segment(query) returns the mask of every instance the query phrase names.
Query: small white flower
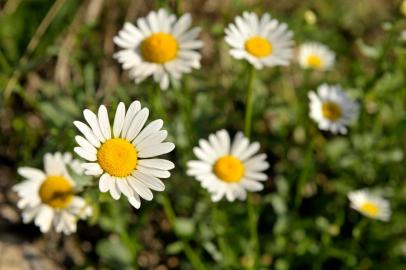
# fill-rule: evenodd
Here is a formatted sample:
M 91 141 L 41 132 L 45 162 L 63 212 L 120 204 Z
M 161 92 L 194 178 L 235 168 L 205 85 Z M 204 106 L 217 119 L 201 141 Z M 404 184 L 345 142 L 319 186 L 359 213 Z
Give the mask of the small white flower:
M 175 15 L 167 13 L 163 8 L 158 11 L 152 11 L 144 18 L 137 19 L 137 26 L 127 22 L 123 28 L 113 40 L 115 44 L 121 48 L 114 56 L 122 65 L 124 69 L 129 70 L 130 77 L 134 79 L 137 84 L 149 77 L 153 76 L 154 81 L 160 84 L 160 88 L 164 90 L 168 88 L 170 81 L 170 77 L 179 80 L 183 73 L 189 73 L 194 69 L 200 68 L 200 63 L 201 55 L 196 50 L 203 46 L 203 42 L 197 39 L 201 28 L 195 28 L 189 29 L 192 22 L 191 15 L 187 13 L 183 15 L 177 20 Z
M 231 46 L 230 53 L 235 59 L 245 59 L 257 69 L 261 69 L 265 66 L 269 66 L 288 65 L 291 58 L 292 58 L 293 34 L 288 28 L 287 24 L 278 22 L 276 19 L 271 19 L 270 14 L 265 14 L 260 18 L 254 13 L 248 12 L 244 12 L 242 16 L 237 16 L 234 23 L 229 24 L 225 31 L 225 41 Z
M 390 205 L 389 201 L 376 195 L 371 193 L 366 190 L 357 190 L 348 193 L 348 197 L 351 203 L 351 207 L 356 210 L 362 214 L 366 216 L 374 219 L 378 219 L 384 221 L 389 221 L 391 214 Z
M 268 179 L 267 175 L 263 172 L 270 166 L 266 160 L 266 154 L 261 154 L 255 155 L 258 151 L 260 147 L 259 142 L 250 143 L 248 138 L 244 137 L 241 132 L 237 133 L 233 142 L 231 144 L 229 133 L 225 130 L 221 130 L 209 136 L 209 140 L 202 139 L 198 142 L 200 147 L 196 147 L 192 150 L 199 160 L 194 160 L 187 163 L 188 168 L 187 174 L 194 177 L 201 182 L 202 187 L 206 188 L 212 195 L 212 201 L 216 202 L 220 200 L 225 196 L 228 201 L 234 201 L 236 198 L 240 200 L 246 200 L 246 190 L 254 192 L 262 190 L 264 185 L 260 182 Z
M 310 117 L 317 122 L 320 129 L 323 130 L 328 130 L 335 134 L 339 133 L 346 134 L 347 130 L 346 126 L 350 124 L 353 119 L 358 115 L 358 104 L 354 101 L 352 101 L 339 85 L 331 85 L 323 84 L 318 87 L 317 93 L 310 91 L 308 95 L 310 100 Z
M 87 217 L 91 215 L 92 210 L 82 198 L 75 195 L 75 184 L 68 172 L 67 167 L 68 165 L 76 174 L 80 174 L 84 171 L 78 166 L 79 162 L 76 160 L 72 160 L 72 156 L 68 153 L 62 154 L 58 152 L 54 154 L 47 153 L 44 157 L 44 172 L 38 169 L 27 167 L 22 167 L 18 169 L 18 173 L 26 179 L 22 182 L 14 186 L 13 189 L 19 195 L 18 207 L 23 210 L 23 222 L 28 223 L 33 220 L 43 233 L 48 232 L 52 224 L 56 232 L 61 232 L 68 234 L 75 232 L 78 219 Z
M 326 46 L 322 44 L 314 42 L 310 42 L 302 44 L 299 48 L 299 53 L 298 60 L 301 67 L 306 68 L 311 68 L 317 70 L 329 70 L 333 67 L 335 60 L 335 55 L 333 51 L 332 51 Z
M 174 168 L 174 163 L 164 159 L 157 159 L 153 157 L 168 153 L 174 149 L 174 144 L 169 142 L 163 142 L 167 136 L 167 131 L 161 129 L 164 122 L 160 119 L 151 122 L 143 129 L 150 111 L 146 108 L 141 108 L 140 101 L 133 101 L 126 112 L 124 102 L 119 104 L 116 111 L 113 125 L 111 128 L 106 106 L 100 105 L 97 115 L 87 109 L 83 112 L 87 124 L 75 120 L 75 125 L 85 137 L 77 136 L 75 138 L 80 147 L 75 147 L 74 151 L 88 162 L 82 164 L 85 174 L 99 176 L 99 188 L 101 192 L 110 191 L 111 196 L 117 200 L 121 197 L 121 193 L 128 197 L 129 203 L 138 209 L 141 203 L 139 195 L 146 200 L 150 200 L 154 197 L 150 189 L 163 192 L 165 185 L 159 178 L 170 178 L 170 170 Z

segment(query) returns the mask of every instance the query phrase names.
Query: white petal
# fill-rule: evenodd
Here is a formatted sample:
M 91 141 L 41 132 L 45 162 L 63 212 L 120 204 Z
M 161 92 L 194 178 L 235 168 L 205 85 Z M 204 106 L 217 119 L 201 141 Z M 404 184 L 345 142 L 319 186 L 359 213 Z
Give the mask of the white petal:
M 120 102 L 116 110 L 115 119 L 114 117 L 113 132 L 115 138 L 119 137 L 124 124 L 125 114 L 125 106 L 123 102 Z
M 136 148 L 137 148 L 138 151 L 141 151 L 146 148 L 154 145 L 158 145 L 159 144 L 165 140 L 168 134 L 166 130 L 162 130 L 152 134 L 139 143 Z
M 116 183 L 118 187 L 123 194 L 128 197 L 132 197 L 134 193 L 133 194 L 133 190 L 130 187 L 126 179 L 122 178 L 124 179 L 117 179 L 117 181 Z
M 142 173 L 141 171 L 135 171 L 133 174 L 134 177 L 140 181 L 149 188 L 158 191 L 163 191 L 165 188 L 165 186 L 163 182 L 156 177 Z
M 83 111 L 83 114 L 85 118 L 92 130 L 94 135 L 98 138 L 99 141 L 104 142 L 106 138 L 104 137 L 99 124 L 99 120 L 95 114 L 91 111 L 87 109 Z
M 140 159 L 139 161 L 138 159 L 138 164 L 145 167 L 158 169 L 163 170 L 170 170 L 174 168 L 175 166 L 173 162 L 163 159 Z
M 130 185 L 138 195 L 139 195 L 144 199 L 149 201 L 152 200 L 153 196 L 153 195 L 149 188 L 143 184 L 139 179 L 138 181 L 135 177 L 131 177 L 131 175 L 128 179 L 128 182 Z
M 75 147 L 74 150 L 74 152 L 78 154 L 81 157 L 86 160 L 93 162 L 97 160 L 96 154 L 94 153 L 89 152 L 85 150 L 81 147 Z
M 106 139 L 110 139 L 111 137 L 111 129 L 107 110 L 105 106 L 103 105 L 99 106 L 98 115 L 99 124 L 101 131 L 103 135 Z
M 80 136 L 75 136 L 75 139 L 76 141 L 84 150 L 93 154 L 96 154 L 97 152 L 96 148 L 87 140 L 84 137 Z
M 163 170 L 155 169 L 144 167 L 138 164 L 137 169 L 138 170 L 143 173 L 149 175 L 151 175 L 158 178 L 169 178 L 171 174 L 170 173 L 169 171 Z
M 124 139 L 136 113 L 141 109 L 141 105 L 139 101 L 135 100 L 137 101 L 132 102 L 130 106 L 129 107 L 124 120 L 123 128 L 121 133 L 121 137 Z
M 79 121 L 74 121 L 74 124 L 85 137 L 91 144 L 98 148 L 101 144 L 100 145 L 100 140 L 98 140 L 90 128 L 85 124 Z
M 136 208 L 137 209 L 139 209 L 141 204 L 141 202 L 139 196 L 136 194 L 135 193 L 133 197 L 129 197 L 128 200 L 132 206 Z
M 28 167 L 20 167 L 22 168 L 18 168 L 18 173 L 23 177 L 27 179 L 36 180 L 40 180 L 45 179 L 46 176 L 45 175 L 43 171 L 34 168 Z
M 164 143 L 159 143 L 161 144 L 151 146 L 146 148 L 141 151 L 140 151 L 138 156 L 141 158 L 148 158 L 152 157 L 157 156 L 171 152 L 175 147 L 174 143 L 166 142 Z
M 111 195 L 113 199 L 118 200 L 121 196 L 121 192 L 116 183 L 118 180 L 117 181 L 114 177 L 110 176 L 111 180 L 110 182 L 109 180 L 109 187 L 110 195 Z
M 155 120 L 148 124 L 138 135 L 133 141 L 133 144 L 136 146 L 145 138 L 151 134 L 156 132 L 161 129 L 163 125 L 163 121 L 160 119 L 156 120 Z
M 102 192 L 107 192 L 112 184 L 111 182 L 115 181 L 111 178 L 111 176 L 106 173 L 105 173 L 100 177 L 99 182 L 99 190 Z
M 130 141 L 131 141 L 138 135 L 145 123 L 147 119 L 149 114 L 149 110 L 147 108 L 143 108 L 142 110 L 138 112 L 136 116 L 134 118 L 126 134 L 126 139 Z

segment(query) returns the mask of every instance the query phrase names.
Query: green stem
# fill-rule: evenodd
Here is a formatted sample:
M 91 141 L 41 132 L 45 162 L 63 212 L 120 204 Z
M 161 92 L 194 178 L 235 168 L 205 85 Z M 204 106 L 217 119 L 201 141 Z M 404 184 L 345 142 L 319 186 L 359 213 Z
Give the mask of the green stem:
M 186 77 L 180 87 L 176 89 L 178 91 L 178 95 L 177 99 L 178 103 L 178 108 L 180 111 L 182 119 L 184 126 L 184 132 L 186 133 L 185 137 L 187 140 L 185 148 L 187 149 L 191 149 L 192 143 L 194 141 L 193 130 L 192 107 L 191 101 L 193 100 L 191 96 L 191 92 L 188 86 Z
M 152 106 L 154 110 L 154 112 L 153 112 L 156 116 L 160 118 L 166 122 L 167 118 L 163 102 L 162 103 L 161 92 L 162 90 L 160 89 L 159 84 L 155 83 L 151 88 L 149 94 L 149 101 Z
M 248 194 L 248 200 L 247 207 L 249 227 L 250 237 L 250 248 L 251 246 L 250 252 L 252 252 L 253 260 L 253 264 L 251 265 L 251 269 L 256 269 L 258 262 L 259 246 L 257 226 L 258 224 L 258 214 L 254 206 L 252 194 Z M 245 121 L 244 132 L 246 137 L 250 138 L 252 124 L 253 104 L 254 95 L 253 84 L 255 77 L 255 68 L 252 66 L 250 66 L 249 76 L 247 88 L 246 106 L 245 117 Z
M 198 255 L 192 248 L 188 242 L 188 241 L 184 239 L 180 239 L 182 243 L 184 253 L 193 267 L 193 269 L 201 270 L 205 270 L 206 268 L 202 261 L 200 259 Z M 160 199 L 161 202 L 164 209 L 164 211 L 173 229 L 176 219 L 176 215 L 170 200 L 167 196 L 166 194 L 161 194 Z M 176 230 L 175 233 L 176 235 Z
M 244 132 L 246 137 L 248 138 L 250 137 L 252 121 L 253 103 L 253 83 L 255 75 L 255 68 L 252 66 L 250 66 L 248 83 L 247 87 L 246 108 L 245 117 L 245 121 Z

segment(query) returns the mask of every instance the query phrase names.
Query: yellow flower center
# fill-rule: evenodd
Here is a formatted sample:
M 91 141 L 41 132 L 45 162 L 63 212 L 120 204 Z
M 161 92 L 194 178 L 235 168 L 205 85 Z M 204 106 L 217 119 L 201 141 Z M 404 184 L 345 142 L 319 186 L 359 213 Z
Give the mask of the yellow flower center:
M 137 163 L 137 152 L 133 144 L 124 139 L 118 138 L 114 138 L 108 140 L 102 144 L 97 153 L 97 158 L 98 162 L 102 169 L 112 176 L 121 177 L 125 177 L 130 175 L 136 167 Z
M 309 55 L 307 61 L 308 61 L 308 65 L 313 68 L 318 69 L 322 68 L 323 64 L 323 61 L 320 56 L 313 54 L 311 55 Z
M 178 50 L 178 44 L 175 38 L 171 34 L 163 33 L 156 33 L 143 40 L 140 46 L 142 57 L 147 61 L 161 64 L 167 62 L 176 58 Z
M 218 159 L 215 163 L 213 168 L 214 172 L 218 178 L 219 178 L 223 181 L 231 183 L 234 182 L 239 182 L 244 174 L 245 168 L 244 170 L 244 166 L 241 161 L 233 156 L 229 155 L 227 155 Z
M 335 103 L 333 102 L 324 102 L 322 106 L 322 113 L 324 117 L 332 121 L 334 121 L 340 118 L 342 114 L 341 108 Z
M 360 210 L 364 213 L 372 217 L 376 217 L 378 215 L 379 211 L 379 209 L 377 205 L 371 202 L 365 202 L 362 206 L 361 204 Z
M 249 39 L 245 42 L 245 47 L 246 51 L 247 51 L 254 56 L 259 57 L 259 58 L 269 56 L 272 52 L 272 45 L 267 39 L 257 36 L 256 36 Z
M 48 176 L 45 180 L 41 185 L 39 189 L 39 196 L 42 202 L 54 208 L 65 208 L 72 202 L 74 192 L 72 184 L 68 180 L 62 176 Z

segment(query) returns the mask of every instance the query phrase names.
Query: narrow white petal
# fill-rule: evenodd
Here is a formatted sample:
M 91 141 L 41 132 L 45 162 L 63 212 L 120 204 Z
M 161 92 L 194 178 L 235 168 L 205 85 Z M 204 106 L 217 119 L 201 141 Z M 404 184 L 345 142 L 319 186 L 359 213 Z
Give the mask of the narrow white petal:
M 107 192 L 112 184 L 113 180 L 107 173 L 105 173 L 100 177 L 99 182 L 99 190 L 102 192 Z
M 110 176 L 111 180 L 109 182 L 109 187 L 110 195 L 111 195 L 113 199 L 118 200 L 121 196 L 121 192 L 117 185 L 117 181 L 114 177 Z
M 161 144 L 151 146 L 146 148 L 141 151 L 140 151 L 138 156 L 141 158 L 148 158 L 152 157 L 157 156 L 171 152 L 175 147 L 174 143 L 166 142 L 164 143 L 159 143 Z
M 96 154 L 94 153 L 89 152 L 85 150 L 81 147 L 75 147 L 74 150 L 74 152 L 78 154 L 81 157 L 86 160 L 93 162 L 97 160 Z
M 103 105 L 99 106 L 98 115 L 99 124 L 101 131 L 103 135 L 106 139 L 110 139 L 111 137 L 111 131 L 110 122 L 108 117 L 108 113 L 106 107 Z
M 113 127 L 113 134 L 115 138 L 119 137 L 122 130 L 124 124 L 125 114 L 125 106 L 123 102 L 120 102 L 116 110 Z
M 20 167 L 22 168 L 18 168 L 18 173 L 23 177 L 27 179 L 36 180 L 40 180 L 45 179 L 46 176 L 45 176 L 44 172 L 38 169 L 33 168 L 29 167 Z
M 135 171 L 133 174 L 134 177 L 140 181 L 149 188 L 154 190 L 157 191 L 163 191 L 165 188 L 165 186 L 163 182 L 156 177 L 155 177 L 151 175 L 144 174 L 143 172 L 139 171 Z
M 104 142 L 106 138 L 104 137 L 99 124 L 99 120 L 97 116 L 91 111 L 87 109 L 83 111 L 83 114 L 85 118 L 92 130 L 94 135 L 98 138 L 99 141 Z
M 149 201 L 152 200 L 153 196 L 153 195 L 149 188 L 143 184 L 140 180 L 138 180 L 134 177 L 130 177 L 129 176 L 128 181 L 130 185 L 136 193 L 144 199 Z
M 101 144 L 100 145 L 100 140 L 98 139 L 97 138 L 89 127 L 85 124 L 79 121 L 74 121 L 74 124 L 85 137 L 91 144 L 98 148 Z
M 149 114 L 149 110 L 147 108 L 143 108 L 142 110 L 138 112 L 136 116 L 134 118 L 126 134 L 126 139 L 130 141 L 131 141 L 138 135 L 145 123 L 147 119 Z

